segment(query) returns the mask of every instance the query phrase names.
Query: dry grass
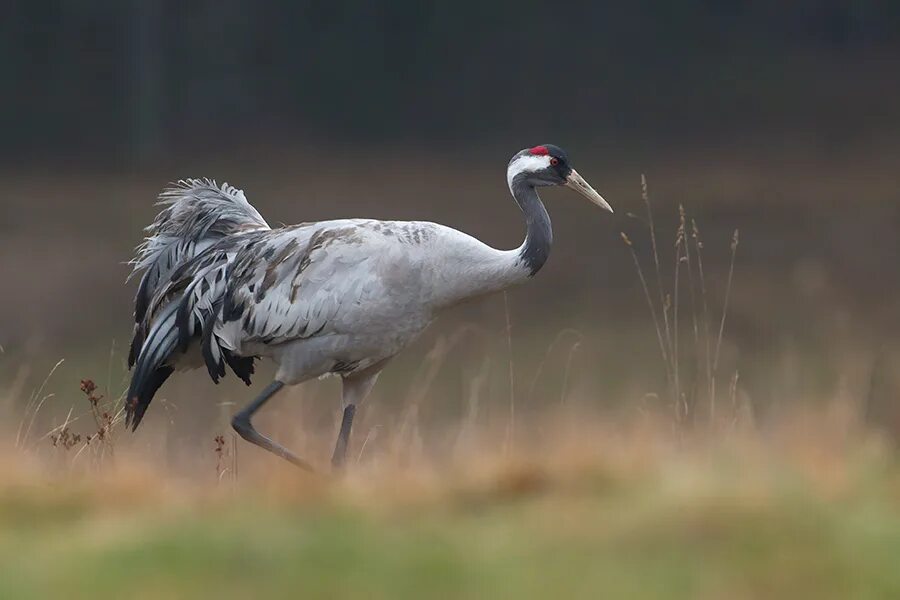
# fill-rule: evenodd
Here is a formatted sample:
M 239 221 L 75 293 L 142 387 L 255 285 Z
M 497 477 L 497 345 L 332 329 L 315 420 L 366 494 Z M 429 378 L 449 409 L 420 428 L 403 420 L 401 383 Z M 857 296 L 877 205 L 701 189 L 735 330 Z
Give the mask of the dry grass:
M 452 397 L 436 383 L 456 348 L 471 350 L 481 331 L 461 331 L 436 343 L 421 363 L 399 408 L 375 401 L 363 408 L 350 452 L 356 459 L 342 478 L 305 474 L 236 439 L 227 428 L 228 405 L 214 427 L 195 430 L 189 444 L 173 448 L 172 429 L 190 415 L 160 398 L 157 423 L 135 436 L 118 436 L 117 419 L 96 421 L 94 408 L 104 402 L 95 386 L 58 381 L 58 369 L 30 394 L 19 384 L 17 401 L 2 402 L 13 426 L 23 422 L 24 442 L 0 455 L 0 597 L 141 597 L 244 596 L 263 593 L 276 597 L 355 598 L 481 597 L 566 597 L 694 598 L 891 597 L 900 587 L 888 558 L 900 550 L 900 472 L 891 443 L 867 430 L 859 417 L 859 398 L 843 393 L 817 404 L 785 404 L 761 423 L 737 411 L 693 427 L 678 418 L 667 402 L 646 402 L 636 411 L 634 397 L 608 405 L 567 386 L 573 348 L 584 340 L 579 332 L 563 331 L 550 342 L 535 369 L 526 371 L 519 389 L 528 391 L 530 409 L 516 413 L 515 444 L 509 443 L 509 390 L 489 383 L 508 379 L 509 339 L 502 328 L 496 352 L 483 356 L 465 388 L 464 411 L 456 418 L 423 419 L 435 398 Z M 316 420 L 313 401 L 326 381 L 304 391 L 305 402 L 275 406 L 259 424 L 321 465 L 326 465 L 338 424 L 335 417 Z M 554 376 L 560 385 L 548 399 L 540 396 L 538 381 Z M 83 438 L 69 448 L 52 439 L 66 428 Z M 66 417 L 54 425 L 54 410 Z M 55 401 L 73 397 L 71 407 Z
M 674 238 L 674 266 L 670 274 L 664 272 L 658 240 L 658 233 L 646 177 L 641 175 L 641 195 L 646 213 L 644 218 L 628 213 L 629 217 L 642 221 L 646 224 L 656 290 L 652 291 L 634 243 L 624 231 L 620 235 L 630 253 L 654 327 L 665 374 L 673 417 L 678 425 L 697 423 L 697 413 L 706 408 L 702 415 L 709 425 L 717 423 L 716 407 L 721 391 L 716 388 L 721 375 L 719 366 L 734 275 L 739 236 L 737 228 L 733 231 L 722 303 L 718 318 L 712 316 L 704 260 L 704 247 L 697 221 L 689 217 L 683 205 L 679 205 L 677 227 Z M 738 371 L 735 367 L 726 391 L 729 408 L 727 418 L 733 422 L 739 418 L 737 400 Z M 689 294 L 690 322 L 686 325 L 681 322 L 680 297 L 685 285 Z M 693 344 L 683 348 L 679 337 L 686 326 L 692 334 Z M 671 275 L 671 286 L 667 286 L 663 281 L 666 275 Z M 718 323 L 717 332 L 711 333 L 714 319 Z
M 471 431 L 466 444 L 445 455 L 370 454 L 339 478 L 306 474 L 242 445 L 236 474 L 222 475 L 222 457 L 214 444 L 206 444 L 210 468 L 185 476 L 124 445 L 101 469 L 87 462 L 66 465 L 25 450 L 9 449 L 0 470 L 0 595 L 7 597 L 111 597 L 152 595 L 181 598 L 197 594 L 233 597 L 264 591 L 277 597 L 345 597 L 412 598 L 435 594 L 452 597 L 545 597 L 549 594 L 589 598 L 602 593 L 634 598 L 759 597 L 890 597 L 900 586 L 889 559 L 900 547 L 900 470 L 889 445 L 864 431 L 852 412 L 837 402 L 826 412 L 786 414 L 773 428 L 673 430 L 669 415 L 647 415 L 629 420 L 568 412 L 543 415 L 538 425 L 519 418 L 524 431 L 541 431 L 511 453 L 504 451 L 504 430 Z M 26 547 L 28 564 L 17 553 Z

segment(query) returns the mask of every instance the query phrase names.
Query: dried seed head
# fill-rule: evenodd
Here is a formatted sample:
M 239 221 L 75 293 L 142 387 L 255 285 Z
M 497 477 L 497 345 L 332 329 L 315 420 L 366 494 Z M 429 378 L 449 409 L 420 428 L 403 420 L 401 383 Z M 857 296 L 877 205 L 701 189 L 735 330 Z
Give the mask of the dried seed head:
M 90 395 L 96 390 L 96 384 L 92 380 L 88 379 L 82 379 L 80 383 L 80 388 L 83 393 Z

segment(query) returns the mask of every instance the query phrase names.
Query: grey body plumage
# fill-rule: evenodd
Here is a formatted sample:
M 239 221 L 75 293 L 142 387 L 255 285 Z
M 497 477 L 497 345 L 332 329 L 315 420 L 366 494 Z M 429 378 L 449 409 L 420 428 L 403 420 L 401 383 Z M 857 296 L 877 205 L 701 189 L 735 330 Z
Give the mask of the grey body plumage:
M 164 191 L 159 200 L 166 206 L 154 221 L 133 262 L 135 273 L 144 272 L 135 300 L 135 333 L 130 364 L 136 364 L 126 406 L 127 422 L 136 429 L 156 391 L 174 370 L 205 365 L 216 383 L 229 369 L 249 385 L 255 359 L 265 357 L 277 362 L 276 383 L 236 417 L 233 425 L 242 437 L 304 467 L 306 463 L 253 429 L 249 417 L 282 387 L 327 374 L 342 376 L 346 411 L 333 461 L 341 465 L 356 405 L 364 399 L 384 365 L 426 328 L 442 309 L 469 298 L 497 291 L 531 278 L 546 260 L 552 239 L 549 219 L 535 188 L 544 185 L 568 185 L 607 209 L 605 202 L 565 162 L 565 156 L 539 146 L 515 155 L 508 169 L 509 188 L 525 216 L 527 233 L 523 246 L 506 252 L 494 249 L 459 231 L 435 223 L 348 219 L 307 223 L 272 230 L 239 189 L 205 180 L 185 180 Z

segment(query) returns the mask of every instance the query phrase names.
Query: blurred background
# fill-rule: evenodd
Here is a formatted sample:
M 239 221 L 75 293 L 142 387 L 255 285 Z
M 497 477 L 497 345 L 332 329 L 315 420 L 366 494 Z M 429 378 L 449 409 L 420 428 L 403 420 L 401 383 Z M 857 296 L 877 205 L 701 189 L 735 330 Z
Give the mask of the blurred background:
M 900 598 L 900 465 L 891 436 L 900 435 L 900 272 L 900 4 L 894 0 L 481 1 L 5 0 L 0 4 L 0 413 L 0 597 L 298 597 L 349 598 L 495 597 L 652 598 Z M 250 390 L 231 378 L 215 387 L 203 371 L 176 374 L 160 392 L 136 435 L 118 427 L 135 288 L 127 263 L 156 211 L 156 195 L 173 180 L 204 176 L 239 187 L 272 225 L 345 217 L 438 221 L 505 249 L 519 245 L 525 227 L 504 181 L 510 155 L 543 142 L 565 147 L 575 167 L 617 210 L 609 216 L 565 189 L 542 192 L 556 231 L 551 260 L 528 285 L 453 309 L 392 363 L 356 416 L 345 479 L 301 475 L 231 434 L 229 417 L 269 382 L 272 365 L 261 366 Z M 339 382 L 332 378 L 288 389 L 256 417 L 255 425 L 317 465 L 327 465 L 341 416 Z
M 575 166 L 618 210 L 611 218 L 557 189 L 544 194 L 557 232 L 552 258 L 535 282 L 510 292 L 514 396 L 525 407 L 572 397 L 599 408 L 633 407 L 666 393 L 666 369 L 635 266 L 619 232 L 630 236 L 656 295 L 640 177 L 646 174 L 657 227 L 663 286 L 672 291 L 679 203 L 696 220 L 702 236 L 713 338 L 724 306 L 732 234 L 741 230 L 718 377 L 729 382 L 739 373 L 736 395 L 758 419 L 772 406 L 848 395 L 875 411 L 879 424 L 891 424 L 897 311 L 900 208 L 897 169 L 900 147 L 900 5 L 889 0 L 710 0 L 611 2 L 290 2 L 57 1 L 7 0 L 0 8 L 0 74 L 7 85 L 0 101 L 0 376 L 37 385 L 61 357 L 56 398 L 47 406 L 64 411 L 79 394 L 76 381 L 87 376 L 122 389 L 134 282 L 125 284 L 131 252 L 155 213 L 154 198 L 167 183 L 184 177 L 210 177 L 239 186 L 272 224 L 340 217 L 434 220 L 466 231 L 499 248 L 518 245 L 524 228 L 504 182 L 507 158 L 523 147 L 548 142 L 566 147 Z M 429 405 L 436 419 L 464 413 L 473 373 L 493 373 L 487 393 L 504 416 L 510 394 L 504 302 L 497 296 L 454 311 L 387 372 L 372 401 L 386 407 L 409 394 L 426 352 L 442 349 Z M 201 424 L 220 412 L 219 402 L 243 402 L 251 392 L 236 386 L 213 387 L 198 373 L 175 378 L 163 393 Z M 334 418 L 336 387 L 324 385 L 328 420 Z M 692 331 L 689 311 L 682 307 L 683 340 Z

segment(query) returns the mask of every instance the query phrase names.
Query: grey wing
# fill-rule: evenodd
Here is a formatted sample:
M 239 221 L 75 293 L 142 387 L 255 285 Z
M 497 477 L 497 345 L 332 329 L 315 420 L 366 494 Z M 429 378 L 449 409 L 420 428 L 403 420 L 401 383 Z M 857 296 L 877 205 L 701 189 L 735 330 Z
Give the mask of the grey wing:
M 279 230 L 246 233 L 224 239 L 177 270 L 159 290 L 149 306 L 146 324 L 173 302 L 177 307 L 169 325 L 177 342 L 171 351 L 186 350 L 193 340 L 199 340 L 204 361 L 213 380 L 217 382 L 229 366 L 246 382 L 252 372 L 252 361 L 264 346 L 276 346 L 290 341 L 344 334 L 356 336 L 371 333 L 371 323 L 389 323 L 392 331 L 403 314 L 397 295 L 389 288 L 382 274 L 384 264 L 396 265 L 404 250 L 367 229 L 365 222 L 341 221 L 300 225 Z
M 340 225 L 314 224 L 286 230 L 280 235 L 267 236 L 264 242 L 247 249 L 233 262 L 224 298 L 220 322 L 215 334 L 226 348 L 239 352 L 244 344 L 278 344 L 293 340 L 355 331 L 362 315 L 380 295 L 384 283 L 373 266 L 380 250 L 377 236 L 373 240 L 360 225 L 341 223 Z
M 131 262 L 133 269 L 132 275 L 143 272 L 135 300 L 135 331 L 128 365 L 133 365 L 146 334 L 146 329 L 141 324 L 146 321 L 151 303 L 158 294 L 160 286 L 165 284 L 175 272 L 226 236 L 247 232 L 270 230 L 269 226 L 247 199 L 242 191 L 225 183 L 219 185 L 208 179 L 190 179 L 180 181 L 164 190 L 159 197 L 159 203 L 165 207 L 147 229 L 147 238 L 137 249 L 136 256 Z

